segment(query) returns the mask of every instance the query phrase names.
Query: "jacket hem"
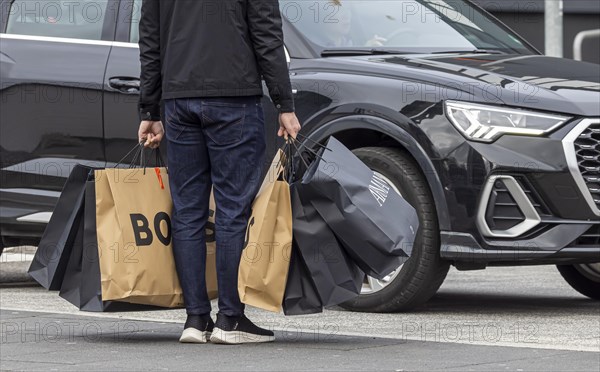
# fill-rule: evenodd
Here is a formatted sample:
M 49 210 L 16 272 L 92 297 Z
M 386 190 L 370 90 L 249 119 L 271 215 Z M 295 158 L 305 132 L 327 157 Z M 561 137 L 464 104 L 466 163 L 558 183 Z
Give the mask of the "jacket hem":
M 181 98 L 186 98 L 217 97 L 234 97 L 241 96 L 239 97 L 250 96 L 263 95 L 263 90 L 259 88 L 252 88 L 250 89 L 229 89 L 207 90 L 194 90 L 190 91 L 170 92 L 163 92 L 162 96 L 163 100 Z

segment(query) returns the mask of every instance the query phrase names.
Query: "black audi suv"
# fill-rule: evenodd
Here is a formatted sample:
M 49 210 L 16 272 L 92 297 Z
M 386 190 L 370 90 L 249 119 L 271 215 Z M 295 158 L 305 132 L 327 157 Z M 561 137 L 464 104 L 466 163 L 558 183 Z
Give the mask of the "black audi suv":
M 411 259 L 383 280 L 366 278 L 361 296 L 343 306 L 356 311 L 397 311 L 411 309 L 429 299 L 441 285 L 451 264 L 462 270 L 483 269 L 488 266 L 555 264 L 570 286 L 593 299 L 600 299 L 600 65 L 544 56 L 492 16 L 469 1 L 451 0 L 346 1 L 346 0 L 279 1 L 297 111 L 303 125 L 303 133 L 315 141 L 325 141 L 330 135 L 338 138 L 376 172 L 389 181 L 418 211 L 421 225 Z M 138 25 L 142 0 L 80 0 L 68 2 L 43 0 L 1 0 L 0 32 L 1 160 L 0 210 L 2 245 L 37 244 L 71 168 L 78 163 L 100 166 L 112 166 L 136 143 L 139 120 L 136 108 L 139 89 Z M 264 103 L 270 153 L 277 147 L 276 112 L 266 92 Z M 225 22 L 230 16 L 224 1 L 207 2 L 207 12 L 221 12 Z

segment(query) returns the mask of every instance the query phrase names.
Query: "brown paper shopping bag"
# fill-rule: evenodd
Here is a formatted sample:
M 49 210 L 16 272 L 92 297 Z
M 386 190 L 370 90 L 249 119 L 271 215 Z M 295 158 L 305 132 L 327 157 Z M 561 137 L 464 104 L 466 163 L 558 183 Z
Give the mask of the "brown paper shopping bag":
M 169 189 L 167 172 L 165 168 L 109 168 L 95 171 L 96 187 L 96 222 L 101 280 L 102 301 L 121 300 L 167 307 L 181 307 L 183 303 L 183 296 L 176 272 L 171 243 L 170 217 L 172 209 L 172 202 Z
M 146 304 L 167 307 L 183 307 L 184 301 L 176 270 L 172 251 L 170 218 L 172 209 L 167 170 L 163 168 L 136 168 L 111 168 L 95 171 L 96 183 L 96 222 L 101 279 L 102 301 L 116 300 L 131 303 Z M 214 199 L 211 195 L 210 204 L 210 215 L 207 227 L 207 248 L 206 281 L 209 298 L 213 299 L 217 297 L 216 261 L 216 245 L 214 239 L 214 216 L 215 206 Z
M 274 160 L 274 165 L 265 178 L 258 194 L 253 203 L 246 235 L 246 244 L 242 254 L 239 268 L 238 291 L 242 302 L 249 305 L 276 312 L 280 311 L 286 284 L 290 261 L 290 256 L 292 240 L 292 217 L 289 184 L 280 179 L 283 171 L 282 158 L 284 153 L 280 150 Z

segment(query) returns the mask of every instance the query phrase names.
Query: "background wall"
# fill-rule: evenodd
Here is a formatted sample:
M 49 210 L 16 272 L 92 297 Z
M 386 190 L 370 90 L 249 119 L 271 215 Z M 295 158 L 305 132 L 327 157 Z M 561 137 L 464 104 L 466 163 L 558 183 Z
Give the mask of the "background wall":
M 544 0 L 472 0 L 491 13 L 512 29 L 525 38 L 539 50 L 544 53 Z M 600 0 L 563 0 L 564 12 L 564 57 L 573 58 L 573 41 L 578 32 L 587 30 L 600 28 Z M 586 40 L 583 45 L 583 60 L 600 64 L 600 38 Z

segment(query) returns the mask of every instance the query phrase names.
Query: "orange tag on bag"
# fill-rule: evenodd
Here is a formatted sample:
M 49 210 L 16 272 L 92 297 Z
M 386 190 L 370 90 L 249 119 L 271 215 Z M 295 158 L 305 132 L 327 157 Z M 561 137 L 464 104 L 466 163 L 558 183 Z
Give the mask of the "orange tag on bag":
M 155 171 L 157 175 L 161 189 L 165 189 L 162 177 L 160 173 L 160 168 L 156 167 L 155 166 Z

